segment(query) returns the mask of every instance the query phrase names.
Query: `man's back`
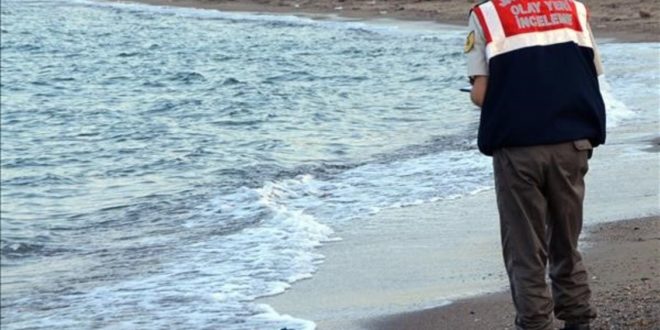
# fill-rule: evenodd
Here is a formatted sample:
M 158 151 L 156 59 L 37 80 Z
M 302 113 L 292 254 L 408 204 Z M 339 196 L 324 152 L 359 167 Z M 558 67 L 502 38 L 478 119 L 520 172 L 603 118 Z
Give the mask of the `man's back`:
M 580 2 L 567 0 L 543 1 L 515 0 L 497 0 L 484 2 L 474 8 L 471 19 L 484 43 L 484 54 L 468 54 L 468 56 L 483 56 L 488 78 L 488 90 L 484 101 L 479 134 L 479 147 L 483 153 L 490 155 L 496 148 L 558 143 L 586 138 L 595 146 L 605 142 L 605 116 L 604 105 L 599 89 L 597 77 L 600 69 L 587 19 L 586 8 Z

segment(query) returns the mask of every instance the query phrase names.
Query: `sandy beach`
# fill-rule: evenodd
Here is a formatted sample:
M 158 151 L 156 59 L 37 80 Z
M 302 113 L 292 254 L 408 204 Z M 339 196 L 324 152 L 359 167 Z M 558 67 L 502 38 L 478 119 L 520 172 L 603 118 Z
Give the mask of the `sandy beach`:
M 266 12 L 281 13 L 318 14 L 334 14 L 351 18 L 394 18 L 398 19 L 435 22 L 460 25 L 466 25 L 468 10 L 480 1 L 472 0 L 335 0 L 327 1 L 305 0 L 142 0 L 136 2 L 153 4 L 215 9 L 230 11 Z M 599 38 L 614 38 L 627 41 L 660 41 L 660 2 L 652 0 L 644 0 L 630 1 L 624 4 L 615 0 L 588 0 L 584 2 L 590 9 L 592 27 Z
M 598 310 L 599 316 L 593 325 L 593 329 L 657 329 L 660 325 L 657 313 L 660 308 L 660 271 L 658 263 L 660 252 L 659 236 L 660 224 L 660 217 L 652 217 L 616 222 L 595 226 L 588 230 L 588 236 L 583 243 L 592 245 L 585 253 L 585 258 L 590 261 L 590 272 L 592 277 L 593 303 Z M 459 301 L 448 306 L 414 312 L 382 317 L 364 323 L 366 328 L 375 330 L 436 329 L 512 329 L 511 322 L 515 316 L 509 292 L 489 294 L 481 297 Z M 555 327 L 561 327 L 561 323 L 557 322 Z
M 283 295 L 265 298 L 258 301 L 272 306 L 280 313 L 315 321 L 320 329 L 371 329 L 375 330 L 426 329 L 512 329 L 514 314 L 499 251 L 496 204 L 493 191 L 486 191 L 466 198 L 385 211 L 337 234 L 343 241 L 327 244 L 318 251 L 327 258 L 312 279 L 298 282 Z M 660 325 L 660 271 L 659 267 L 660 243 L 659 155 L 658 128 L 654 124 L 623 131 L 609 144 L 596 151 L 587 183 L 586 224 L 582 245 L 587 266 L 592 278 L 593 300 L 599 311 L 594 329 L 658 329 Z M 340 0 L 324 1 L 302 0 L 252 0 L 242 1 L 220 0 L 141 0 L 142 3 L 238 11 L 312 15 L 337 15 L 349 18 L 390 18 L 464 25 L 467 11 L 476 1 L 455 0 L 435 1 L 407 0 L 378 1 Z M 625 4 L 614 0 L 585 1 L 591 10 L 592 24 L 597 38 L 612 38 L 628 42 L 660 42 L 660 2 L 653 0 L 631 1 Z M 452 277 L 437 279 L 435 269 L 456 261 L 443 253 L 435 238 L 447 229 L 438 226 L 437 222 L 466 221 L 476 218 L 492 220 L 492 226 L 457 234 L 471 237 L 456 243 L 475 261 L 465 270 L 481 278 L 479 284 L 488 290 L 475 289 Z M 625 157 L 626 151 L 631 148 L 645 151 L 634 157 Z M 494 269 L 501 271 L 483 273 L 482 269 Z

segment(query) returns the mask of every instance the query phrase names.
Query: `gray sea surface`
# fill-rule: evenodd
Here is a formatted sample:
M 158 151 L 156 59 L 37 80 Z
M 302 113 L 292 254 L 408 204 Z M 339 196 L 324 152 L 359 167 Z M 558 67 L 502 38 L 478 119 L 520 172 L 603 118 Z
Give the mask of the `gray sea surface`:
M 338 239 L 332 229 L 383 209 L 469 195 L 492 187 L 490 159 L 480 156 L 475 146 L 478 112 L 458 89 L 466 84 L 463 48 L 464 30 L 407 28 L 392 24 L 236 13 L 78 0 L 1 0 L 1 203 L 2 329 L 290 329 L 313 328 L 313 322 L 281 315 L 267 306 L 253 303 L 255 298 L 282 292 L 293 282 L 311 276 L 323 257 L 314 250 L 323 242 Z M 605 95 L 615 124 L 645 120 L 644 110 L 657 104 L 653 96 L 628 107 L 639 88 L 658 87 L 657 71 L 623 71 L 608 83 Z M 633 63 L 618 43 L 602 47 L 606 61 Z M 639 56 L 651 58 L 659 52 L 657 43 L 636 46 Z

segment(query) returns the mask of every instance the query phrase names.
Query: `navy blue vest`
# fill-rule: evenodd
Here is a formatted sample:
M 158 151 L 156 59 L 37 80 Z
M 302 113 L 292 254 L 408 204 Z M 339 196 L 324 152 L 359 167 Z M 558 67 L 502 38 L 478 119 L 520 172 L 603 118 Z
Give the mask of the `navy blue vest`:
M 552 144 L 587 138 L 595 146 L 605 142 L 605 106 L 600 92 L 594 60 L 593 42 L 584 17 L 581 22 L 579 15 L 582 5 L 577 2 L 563 1 L 574 6 L 555 11 L 550 7 L 544 11 L 534 7 L 524 7 L 530 2 L 543 4 L 544 2 L 518 0 L 505 7 L 489 2 L 489 7 L 479 6 L 475 11 L 484 31 L 489 59 L 488 87 L 482 109 L 478 139 L 479 150 L 489 156 L 498 148 Z M 497 18 L 493 13 L 501 14 Z M 497 26 L 498 19 L 502 25 Z

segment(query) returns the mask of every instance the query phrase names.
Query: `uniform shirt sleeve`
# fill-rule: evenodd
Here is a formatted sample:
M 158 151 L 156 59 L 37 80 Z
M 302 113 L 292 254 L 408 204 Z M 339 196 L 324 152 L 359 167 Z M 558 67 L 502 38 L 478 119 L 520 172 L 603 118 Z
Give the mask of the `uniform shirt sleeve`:
M 604 73 L 600 53 L 597 47 L 590 25 L 588 25 L 588 29 L 589 35 L 590 36 L 593 47 L 594 55 L 594 63 L 598 77 Z
M 471 13 L 469 19 L 468 27 L 470 32 L 474 31 L 475 35 L 474 47 L 466 53 L 467 57 L 467 63 L 468 75 L 469 77 L 482 76 L 488 76 L 489 72 L 485 49 L 486 47 L 486 43 L 482 29 L 474 13 Z

